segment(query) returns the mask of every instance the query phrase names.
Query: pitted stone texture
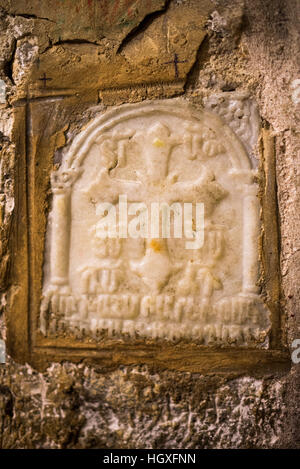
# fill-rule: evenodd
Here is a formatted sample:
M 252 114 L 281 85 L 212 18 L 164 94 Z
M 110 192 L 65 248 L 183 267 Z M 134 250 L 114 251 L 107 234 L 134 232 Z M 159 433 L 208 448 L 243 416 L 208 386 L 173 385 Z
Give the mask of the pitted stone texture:
M 232 129 L 241 140 L 248 154 L 252 161 L 254 167 L 258 167 L 258 162 L 254 156 L 259 137 L 260 129 L 260 118 L 258 112 L 257 105 L 254 100 L 250 98 L 246 93 L 225 92 L 214 95 L 211 95 L 203 100 L 206 108 L 219 115 Z
M 282 437 L 285 412 L 283 403 L 287 380 L 278 377 L 276 381 L 270 377 L 261 378 L 245 377 L 232 379 L 222 377 L 173 372 L 152 372 L 146 367 L 122 368 L 106 374 L 95 368 L 71 364 L 53 365 L 43 374 L 38 374 L 28 366 L 20 367 L 10 362 L 6 370 L 0 367 L 0 423 L 2 448 L 166 448 L 265 448 L 276 447 Z

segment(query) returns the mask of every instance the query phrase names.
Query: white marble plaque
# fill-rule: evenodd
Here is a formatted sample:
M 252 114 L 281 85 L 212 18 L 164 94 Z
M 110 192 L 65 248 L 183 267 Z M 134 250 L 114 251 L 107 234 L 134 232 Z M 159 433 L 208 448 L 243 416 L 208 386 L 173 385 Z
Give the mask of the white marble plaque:
M 48 224 L 44 273 L 43 299 L 41 304 L 40 329 L 44 335 L 58 334 L 63 331 L 96 338 L 106 335 L 176 339 L 184 339 L 207 345 L 258 345 L 265 347 L 270 326 L 269 312 L 260 298 L 257 284 L 259 273 L 260 208 L 255 179 L 256 173 L 241 141 L 224 121 L 210 111 L 196 110 L 181 99 L 118 106 L 97 117 L 77 136 L 59 168 L 51 176 L 53 200 Z

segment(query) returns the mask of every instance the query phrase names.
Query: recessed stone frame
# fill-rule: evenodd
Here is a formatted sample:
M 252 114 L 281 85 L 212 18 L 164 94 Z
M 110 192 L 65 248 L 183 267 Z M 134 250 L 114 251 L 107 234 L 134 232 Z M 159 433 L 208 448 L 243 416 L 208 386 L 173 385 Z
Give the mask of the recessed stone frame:
M 51 109 L 64 110 L 65 116 L 70 112 L 76 98 L 71 97 L 57 100 L 31 102 L 16 109 L 16 133 L 26 139 L 19 138 L 19 150 L 20 156 L 16 170 L 17 180 L 15 227 L 12 239 L 13 259 L 11 273 L 12 283 L 18 286 L 11 289 L 8 317 L 8 348 L 13 357 L 22 362 L 26 361 L 41 367 L 53 360 L 86 360 L 99 363 L 106 367 L 123 364 L 146 363 L 167 368 L 208 372 L 245 369 L 277 365 L 286 366 L 286 356 L 281 345 L 281 335 L 279 307 L 276 194 L 273 142 L 266 128 L 262 131 L 261 142 L 261 165 L 259 171 L 253 170 L 242 146 L 229 128 L 217 117 L 189 106 L 182 100 L 171 100 L 118 107 L 94 119 L 74 141 L 57 172 L 53 172 L 53 156 L 55 145 L 51 136 L 63 127 L 57 128 L 51 120 Z M 261 341 L 257 348 L 254 344 L 216 343 L 211 345 L 192 337 L 154 337 L 127 333 L 119 335 L 103 334 L 100 340 L 75 330 L 49 335 L 41 332 L 41 300 L 43 293 L 43 270 L 47 221 L 50 207 L 55 207 L 55 190 L 64 195 L 69 191 L 75 178 L 69 176 L 79 176 L 84 155 L 93 138 L 99 138 L 100 134 L 111 130 L 118 120 L 136 118 L 140 115 L 152 115 L 158 112 L 160 116 L 167 113 L 186 119 L 192 126 L 211 119 L 211 127 L 230 142 L 236 153 L 231 151 L 233 175 L 243 180 L 246 188 L 245 203 L 252 207 L 256 195 L 251 188 L 257 179 L 259 186 L 258 193 L 261 207 L 260 222 L 262 227 L 259 246 L 261 294 L 258 294 L 258 272 L 254 281 L 243 275 L 242 289 L 244 293 L 254 295 L 261 310 L 266 311 L 271 324 L 264 323 L 270 341 Z M 50 175 L 52 179 L 53 203 L 49 204 Z M 60 188 L 56 185 L 64 174 L 68 174 Z M 241 157 L 235 160 L 235 154 Z M 55 274 L 54 283 L 58 280 Z

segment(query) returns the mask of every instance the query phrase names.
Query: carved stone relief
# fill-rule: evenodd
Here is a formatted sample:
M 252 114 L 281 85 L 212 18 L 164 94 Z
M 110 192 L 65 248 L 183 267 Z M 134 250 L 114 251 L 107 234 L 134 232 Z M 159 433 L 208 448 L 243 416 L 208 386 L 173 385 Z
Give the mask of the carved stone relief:
M 104 331 L 108 335 L 192 340 L 205 345 L 258 345 L 266 347 L 270 325 L 269 312 L 260 297 L 258 288 L 259 266 L 260 209 L 255 180 L 256 174 L 241 142 L 229 127 L 217 116 L 207 111 L 196 110 L 180 99 L 120 106 L 97 117 L 77 136 L 64 158 L 60 168 L 52 174 L 51 181 L 53 200 L 48 222 L 43 291 L 40 313 L 40 329 L 45 336 L 69 333 L 98 339 Z M 185 232 L 181 217 L 187 207 L 195 208 L 197 204 L 204 223 L 201 242 L 194 244 L 198 234 L 198 212 L 192 212 L 191 231 Z M 165 233 L 152 220 L 160 221 L 166 212 L 172 225 L 169 233 Z M 182 235 L 175 235 L 175 220 Z M 109 219 L 111 223 L 105 225 L 107 232 L 103 237 L 104 222 Z M 165 206 L 172 207 L 170 214 L 165 211 Z
M 256 167 L 258 163 L 255 157 L 255 146 L 257 145 L 260 128 L 260 120 L 256 104 L 254 100 L 249 98 L 248 94 L 240 92 L 224 92 L 222 93 L 215 94 L 204 99 L 205 108 L 214 113 L 220 116 L 223 121 L 227 123 L 241 141 L 244 146 L 247 153 L 252 160 L 252 164 Z

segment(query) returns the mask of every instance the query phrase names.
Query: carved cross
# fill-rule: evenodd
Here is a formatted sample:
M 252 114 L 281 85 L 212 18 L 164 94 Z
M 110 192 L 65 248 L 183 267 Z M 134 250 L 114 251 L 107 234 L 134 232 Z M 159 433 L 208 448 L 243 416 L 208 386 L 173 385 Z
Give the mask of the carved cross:
M 214 179 L 213 173 L 203 168 L 201 176 L 195 181 L 176 182 L 176 175 L 169 175 L 169 160 L 174 147 L 183 144 L 187 135 L 172 136 L 167 126 L 158 122 L 149 129 L 146 135 L 138 135 L 134 137 L 143 142 L 142 148 L 144 153 L 145 171 L 137 173 L 139 180 L 127 180 L 111 177 L 109 167 L 103 168 L 96 179 L 85 192 L 95 201 L 117 203 L 120 194 L 126 194 L 128 202 L 140 202 L 148 204 L 152 202 L 164 202 L 171 205 L 175 201 L 194 202 L 204 202 L 207 212 L 211 212 L 216 202 L 222 199 L 226 193 L 223 189 Z M 147 240 L 146 252 L 144 258 L 139 262 L 131 262 L 131 268 L 138 273 L 146 284 L 158 292 L 165 282 L 179 267 L 172 264 L 169 259 L 166 238 L 161 238 L 153 244 L 153 240 Z M 111 147 L 115 145 L 112 142 Z

